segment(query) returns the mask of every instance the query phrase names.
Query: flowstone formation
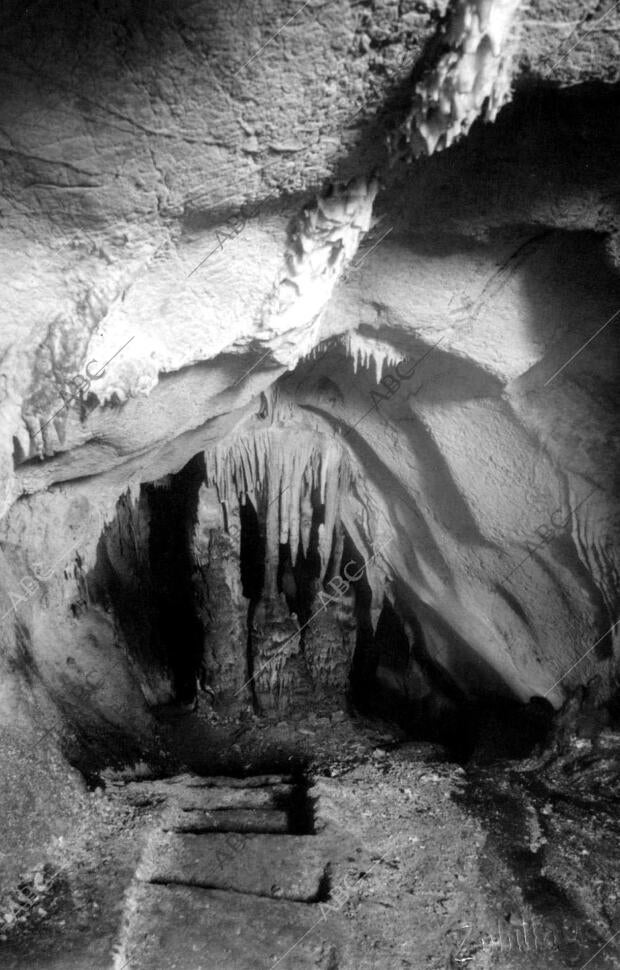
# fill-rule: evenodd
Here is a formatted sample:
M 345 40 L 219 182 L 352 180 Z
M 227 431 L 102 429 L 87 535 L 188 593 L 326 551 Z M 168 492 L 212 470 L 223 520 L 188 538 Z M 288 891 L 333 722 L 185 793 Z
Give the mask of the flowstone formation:
M 458 0 L 451 10 L 436 40 L 439 53 L 436 63 L 427 69 L 415 86 L 410 111 L 390 141 L 395 157 L 410 159 L 444 149 L 466 134 L 476 120 L 494 121 L 498 113 L 511 97 L 512 61 L 516 45 L 513 37 L 515 14 L 522 0 Z
M 285 254 L 285 265 L 261 313 L 260 328 L 255 338 L 267 346 L 277 359 L 292 365 L 316 345 L 321 314 L 340 275 L 353 258 L 364 235 L 371 227 L 373 204 L 379 188 L 377 176 L 357 177 L 345 184 L 332 183 L 309 204 L 304 207 L 294 222 Z

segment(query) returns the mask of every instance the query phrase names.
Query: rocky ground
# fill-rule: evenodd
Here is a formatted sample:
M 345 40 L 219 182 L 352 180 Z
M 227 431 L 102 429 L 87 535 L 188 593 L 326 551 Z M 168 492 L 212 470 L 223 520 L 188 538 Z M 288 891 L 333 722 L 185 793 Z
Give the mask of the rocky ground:
M 226 720 L 207 710 L 160 712 L 162 763 L 102 774 L 101 783 L 85 798 L 80 823 L 2 904 L 0 964 L 8 970 L 148 970 L 219 970 L 261 967 L 371 970 L 469 968 L 473 970 L 617 966 L 620 949 L 619 784 L 620 736 L 607 731 L 594 738 L 566 737 L 562 748 L 521 761 L 474 760 L 464 767 L 449 761 L 440 745 L 408 741 L 384 723 L 352 717 L 347 711 L 317 712 L 285 723 L 277 717 Z

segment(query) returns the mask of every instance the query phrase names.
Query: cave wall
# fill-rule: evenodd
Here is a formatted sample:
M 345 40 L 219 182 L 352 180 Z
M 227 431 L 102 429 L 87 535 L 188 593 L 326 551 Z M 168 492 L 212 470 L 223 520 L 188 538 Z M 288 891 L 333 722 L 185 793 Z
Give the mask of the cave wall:
M 116 512 L 116 496 L 102 494 L 101 490 L 84 489 L 79 495 L 59 491 L 26 499 L 14 507 L 11 514 L 3 519 L 1 542 L 9 572 L 12 601 L 5 596 L 5 621 L 2 625 L 6 654 L 13 657 L 22 677 L 32 677 L 34 671 L 50 697 L 70 721 L 94 728 L 114 722 L 130 734 L 146 726 L 144 700 L 129 672 L 125 655 L 126 643 L 123 639 L 110 601 L 111 583 L 104 601 L 98 601 L 91 580 L 99 555 L 102 536 Z M 127 521 L 126 502 L 122 497 L 119 504 L 121 521 Z M 124 533 L 122 542 L 126 541 L 131 533 Z
M 0 567 L 2 578 L 0 597 L 0 757 L 1 764 L 0 805 L 3 821 L 0 843 L 0 893 L 16 884 L 19 875 L 46 857 L 46 852 L 75 827 L 88 795 L 80 768 L 88 778 L 105 764 L 127 762 L 154 755 L 153 725 L 143 694 L 129 664 L 113 613 L 104 603 L 94 602 L 89 590 L 89 576 L 96 563 L 106 527 L 114 518 L 117 493 L 84 487 L 80 492 L 59 490 L 23 499 L 3 518 L 0 531 Z

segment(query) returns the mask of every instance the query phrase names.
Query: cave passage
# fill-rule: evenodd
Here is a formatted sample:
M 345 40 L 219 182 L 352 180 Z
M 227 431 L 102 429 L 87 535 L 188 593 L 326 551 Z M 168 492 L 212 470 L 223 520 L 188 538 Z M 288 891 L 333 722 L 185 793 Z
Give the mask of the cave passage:
M 611 0 L 381 0 L 153 0 L 5 0 L 0 15 L 0 266 L 0 787 L 0 967 L 4 970 L 491 970 L 611 970 L 620 966 L 620 517 L 618 503 L 620 263 L 620 4 Z
M 364 558 L 341 523 L 332 519 L 330 543 L 325 542 L 326 504 L 319 485 L 309 487 L 305 501 L 306 531 L 299 535 L 295 556 L 281 534 L 270 557 L 269 492 L 266 488 L 239 501 L 223 500 L 219 490 L 207 482 L 204 455 L 198 454 L 177 473 L 142 488 L 137 502 L 119 501 L 116 522 L 107 532 L 91 582 L 94 598 L 115 608 L 139 681 L 152 709 L 199 709 L 206 705 L 221 716 L 278 712 L 286 721 L 320 708 L 325 713 L 340 709 L 392 725 L 404 739 L 440 744 L 460 763 L 484 749 L 488 756 L 523 756 L 546 739 L 553 711 L 543 698 L 526 706 L 504 696 L 468 694 L 431 655 L 410 594 L 407 602 L 384 597 L 373 628 L 372 595 Z M 137 586 L 128 578 L 132 569 L 140 578 Z

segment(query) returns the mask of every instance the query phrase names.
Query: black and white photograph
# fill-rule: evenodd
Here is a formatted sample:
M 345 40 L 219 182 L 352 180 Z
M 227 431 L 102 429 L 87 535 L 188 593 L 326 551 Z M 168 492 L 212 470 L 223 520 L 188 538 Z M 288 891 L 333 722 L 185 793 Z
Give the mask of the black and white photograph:
M 620 970 L 620 0 L 0 0 L 0 970 Z

